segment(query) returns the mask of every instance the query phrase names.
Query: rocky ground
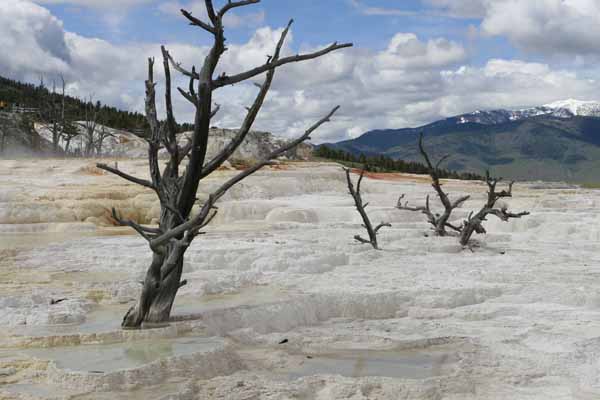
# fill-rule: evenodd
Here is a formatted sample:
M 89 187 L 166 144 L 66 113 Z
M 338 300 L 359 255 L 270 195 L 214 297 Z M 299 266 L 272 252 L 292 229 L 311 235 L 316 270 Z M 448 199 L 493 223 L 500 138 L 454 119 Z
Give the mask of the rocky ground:
M 150 224 L 159 212 L 152 194 L 99 171 L 88 160 L 1 161 L 0 167 L 0 398 L 141 399 L 594 399 L 600 397 L 600 191 L 536 183 L 516 184 L 510 209 L 532 211 L 532 216 L 506 223 L 491 218 L 486 225 L 489 233 L 471 250 L 462 249 L 455 238 L 432 238 L 423 215 L 394 209 L 398 196 L 403 193 L 412 204 L 420 203 L 432 189 L 423 177 L 394 175 L 364 180 L 363 189 L 374 222 L 389 221 L 394 227 L 380 231 L 381 252 L 356 242 L 351 238 L 362 231 L 360 218 L 354 209 L 339 166 L 332 164 L 295 163 L 264 170 L 235 188 L 221 201 L 219 215 L 206 235 L 197 240 L 187 254 L 185 276 L 188 281 L 176 302 L 174 321 L 167 327 L 138 331 L 121 331 L 118 325 L 123 314 L 136 298 L 150 257 L 145 243 L 126 229 L 112 226 L 107 210 L 114 205 L 126 215 Z M 458 220 L 484 203 L 486 187 L 481 183 L 450 181 L 445 187 L 452 197 L 470 193 L 473 198 L 455 213 Z M 118 161 L 120 169 L 142 176 L 147 173 L 143 160 Z M 220 171 L 199 190 L 203 193 L 234 172 Z

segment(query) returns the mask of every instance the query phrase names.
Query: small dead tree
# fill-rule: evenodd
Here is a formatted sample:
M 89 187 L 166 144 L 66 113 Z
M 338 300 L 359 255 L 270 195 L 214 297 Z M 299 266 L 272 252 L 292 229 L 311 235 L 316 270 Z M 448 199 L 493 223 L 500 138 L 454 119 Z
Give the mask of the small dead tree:
M 354 200 L 355 206 L 363 221 L 363 227 L 366 229 L 369 236 L 369 240 L 363 238 L 359 235 L 354 236 L 355 240 L 365 244 L 371 244 L 374 249 L 379 250 L 377 238 L 377 234 L 382 227 L 391 227 L 391 223 L 381 223 L 374 228 L 366 211 L 366 209 L 369 203 L 363 203 L 363 202 L 360 190 L 365 171 L 365 168 L 362 169 L 355 189 L 352 182 L 351 175 L 351 170 L 348 168 L 343 168 L 346 174 L 348 189 L 350 194 Z
M 0 116 L 0 154 L 4 154 L 5 143 L 7 134 L 6 133 L 6 121 L 2 118 Z
M 467 219 L 463 224 L 460 237 L 460 244 L 464 246 L 468 245 L 473 233 L 482 234 L 488 233 L 482 225 L 488 215 L 494 215 L 504 221 L 514 218 L 520 218 L 531 214 L 527 211 L 518 213 L 512 213 L 508 211 L 508 206 L 505 204 L 497 205 L 498 201 L 502 198 L 512 197 L 512 189 L 515 181 L 510 182 L 507 189 L 499 192 L 496 191 L 496 186 L 502 179 L 491 178 L 489 171 L 486 171 L 486 183 L 488 187 L 488 196 L 486 204 L 474 216 L 472 211 Z
M 62 138 L 64 129 L 66 123 L 65 108 L 65 97 L 66 83 L 64 77 L 60 74 L 61 86 L 62 89 L 60 93 L 57 93 L 56 88 L 56 83 L 53 79 L 52 85 L 52 89 L 47 98 L 42 104 L 40 110 L 40 119 L 45 127 L 51 131 L 53 151 L 55 154 L 59 152 L 59 143 Z M 41 86 L 43 86 L 43 78 L 41 81 Z
M 407 202 L 403 204 L 404 194 L 399 197 L 396 207 L 396 209 L 420 212 L 426 215 L 429 223 L 433 226 L 434 231 L 437 236 L 448 236 L 447 227 L 457 232 L 461 232 L 461 228 L 450 223 L 449 221 L 453 211 L 460 206 L 470 198 L 470 196 L 463 196 L 452 202 L 444 191 L 440 179 L 440 165 L 450 156 L 445 154 L 434 166 L 424 147 L 422 132 L 419 137 L 418 146 L 420 152 L 426 163 L 429 174 L 432 180 L 432 186 L 437 194 L 441 202 L 444 207 L 444 211 L 441 215 L 433 212 L 430 206 L 430 199 L 429 194 L 426 198 L 425 206 L 417 207 L 410 207 Z
M 80 135 L 80 131 L 76 125 L 70 121 L 66 121 L 61 134 L 61 138 L 64 144 L 64 151 L 68 156 L 70 148 L 70 144 L 72 140 Z
M 213 43 L 199 71 L 194 67 L 187 69 L 176 63 L 165 47 L 161 47 L 165 82 L 166 122 L 159 121 L 156 110 L 154 72 L 154 59 L 148 60 L 148 78 L 146 82 L 146 116 L 150 131 L 148 156 L 150 180 L 141 179 L 104 164 L 97 164 L 99 168 L 154 191 L 160 201 L 161 211 L 158 227 L 145 227 L 133 221 L 122 220 L 116 211 L 113 216 L 119 223 L 133 228 L 147 241 L 152 252 L 152 262 L 148 268 L 138 302 L 125 315 L 121 326 L 127 328 L 138 328 L 144 323 L 163 323 L 169 321 L 174 300 L 180 287 L 187 283 L 182 277 L 184 254 L 194 240 L 211 221 L 217 212 L 215 204 L 231 187 L 270 163 L 276 158 L 310 138 L 311 134 L 334 115 L 338 107 L 329 112 L 298 138 L 282 146 L 251 167 L 234 176 L 208 195 L 196 214 L 192 216 L 192 209 L 198 202 L 197 193 L 200 182 L 221 166 L 243 142 L 251 129 L 269 90 L 278 67 L 294 62 L 314 59 L 353 44 L 334 44 L 315 52 L 282 57 L 281 51 L 293 20 L 283 30 L 272 55 L 268 57 L 265 64 L 234 75 L 221 74 L 215 76 L 221 57 L 226 50 L 223 20 L 228 12 L 236 8 L 257 3 L 261 0 L 228 1 L 220 10 L 214 9 L 212 0 L 205 0 L 208 21 L 204 21 L 182 9 L 182 14 L 191 24 L 208 32 L 214 38 Z M 252 79 L 266 73 L 263 83 L 257 84 L 258 94 L 247 112 L 237 135 L 212 159 L 206 160 L 211 119 L 219 109 L 213 107 L 213 95 L 218 89 Z M 184 146 L 177 145 L 177 126 L 172 107 L 171 67 L 189 78 L 189 89 L 177 89 L 196 109 L 192 135 Z M 168 162 L 161 172 L 159 167 L 158 152 L 161 146 L 165 147 L 169 155 Z M 182 172 L 181 162 L 186 158 L 190 159 Z
M 99 130 L 98 131 L 97 137 L 94 143 L 95 152 L 98 157 L 102 155 L 102 147 L 104 142 L 106 138 L 111 137 L 115 137 L 115 135 L 108 130 L 105 125 L 101 125 Z
M 93 104 L 93 96 L 90 94 L 89 101 L 85 105 L 84 114 L 85 118 L 83 122 L 78 123 L 84 130 L 84 147 L 82 150 L 82 156 L 89 157 L 93 156 L 96 149 L 96 138 L 95 136 L 97 128 L 100 111 L 100 103 Z

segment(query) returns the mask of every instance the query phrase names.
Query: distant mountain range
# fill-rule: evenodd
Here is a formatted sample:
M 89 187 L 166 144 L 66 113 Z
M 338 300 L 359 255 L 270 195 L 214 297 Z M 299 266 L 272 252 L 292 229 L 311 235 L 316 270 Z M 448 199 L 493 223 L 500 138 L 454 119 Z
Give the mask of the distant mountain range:
M 470 122 L 491 125 L 526 119 L 539 116 L 551 116 L 562 119 L 572 118 L 576 116 L 591 117 L 600 117 L 600 103 L 591 101 L 581 101 L 570 99 L 564 101 L 560 101 L 537 107 L 519 110 L 506 110 L 502 109 L 498 110 L 484 111 L 479 110 L 472 113 L 462 115 L 455 117 L 458 123 L 466 123 Z
M 421 161 L 417 146 L 417 135 L 422 132 L 426 135 L 426 146 L 435 158 L 447 154 L 452 155 L 445 166 L 453 170 L 479 173 L 488 168 L 495 174 L 509 178 L 525 180 L 562 180 L 572 182 L 600 182 L 600 102 L 580 101 L 571 99 L 528 109 L 478 111 L 449 118 L 416 128 L 377 130 L 370 131 L 355 139 L 325 145 L 357 155 L 383 155 L 408 161 Z

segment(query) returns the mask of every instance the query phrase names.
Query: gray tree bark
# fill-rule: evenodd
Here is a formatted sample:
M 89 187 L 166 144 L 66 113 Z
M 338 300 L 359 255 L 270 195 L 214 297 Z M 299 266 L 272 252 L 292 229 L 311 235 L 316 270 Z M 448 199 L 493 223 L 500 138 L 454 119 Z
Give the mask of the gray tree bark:
M 469 245 L 471 238 L 474 233 L 481 234 L 487 233 L 483 225 L 483 223 L 488 215 L 494 215 L 504 221 L 508 221 L 513 218 L 520 218 L 531 214 L 527 211 L 518 213 L 512 213 L 507 210 L 506 205 L 500 208 L 496 207 L 497 201 L 502 198 L 512 197 L 512 189 L 515 182 L 510 182 L 507 189 L 499 192 L 496 191 L 497 184 L 501 179 L 491 178 L 489 171 L 486 171 L 486 183 L 488 187 L 488 197 L 485 205 L 474 216 L 472 212 L 463 224 L 460 236 L 460 244 L 464 246 Z
M 169 321 L 174 301 L 180 287 L 187 283 L 182 277 L 184 254 L 193 241 L 212 220 L 216 214 L 215 204 L 230 188 L 299 144 L 309 139 L 311 134 L 332 117 L 339 107 L 336 107 L 299 137 L 271 153 L 263 160 L 234 176 L 211 193 L 196 215 L 192 215 L 192 208 L 197 201 L 196 194 L 201 180 L 220 167 L 245 139 L 254 122 L 270 88 L 277 68 L 288 63 L 312 59 L 352 45 L 336 43 L 320 51 L 281 59 L 280 54 L 291 25 L 292 20 L 282 33 L 273 53 L 264 65 L 249 71 L 230 77 L 224 74 L 214 79 L 214 74 L 222 55 L 226 51 L 223 22 L 224 16 L 232 9 L 257 3 L 261 0 L 228 1 L 219 11 L 215 10 L 211 0 L 205 0 L 210 21 L 204 22 L 183 9 L 182 14 L 192 24 L 210 33 L 215 40 L 199 71 L 194 67 L 187 69 L 177 63 L 165 48 L 161 47 L 165 77 L 165 91 L 166 121 L 159 121 L 157 114 L 154 75 L 154 59 L 148 60 L 148 78 L 146 82 L 146 117 L 150 127 L 148 158 L 149 164 L 150 180 L 141 179 L 104 164 L 96 164 L 100 168 L 154 191 L 160 201 L 161 214 L 158 228 L 146 227 L 133 221 L 121 219 L 117 212 L 113 209 L 113 217 L 117 223 L 131 227 L 148 241 L 152 254 L 152 262 L 148 268 L 138 302 L 124 316 L 122 324 L 123 328 L 138 328 L 146 323 L 161 324 Z M 218 106 L 213 107 L 213 92 L 227 84 L 239 83 L 263 73 L 267 76 L 262 84 L 256 84 L 260 90 L 248 111 L 237 135 L 214 159 L 206 160 L 210 122 L 218 110 Z M 171 91 L 171 67 L 190 79 L 188 90 L 177 88 L 180 94 L 196 108 L 193 133 L 187 145 L 179 146 L 177 140 L 177 124 L 173 113 Z M 170 156 L 166 166 L 161 172 L 158 161 L 158 151 L 163 146 Z M 183 172 L 179 169 L 184 158 L 190 159 Z
M 362 169 L 355 189 L 350 175 L 351 171 L 349 168 L 343 168 L 346 174 L 348 189 L 350 194 L 353 198 L 355 206 L 363 221 L 363 226 L 367 231 L 369 238 L 368 240 L 363 238 L 359 235 L 354 236 L 355 240 L 365 244 L 370 244 L 374 249 L 379 250 L 377 235 L 380 229 L 384 227 L 391 227 L 391 224 L 382 222 L 374 228 L 366 211 L 368 203 L 363 203 L 362 196 L 360 191 L 365 169 Z

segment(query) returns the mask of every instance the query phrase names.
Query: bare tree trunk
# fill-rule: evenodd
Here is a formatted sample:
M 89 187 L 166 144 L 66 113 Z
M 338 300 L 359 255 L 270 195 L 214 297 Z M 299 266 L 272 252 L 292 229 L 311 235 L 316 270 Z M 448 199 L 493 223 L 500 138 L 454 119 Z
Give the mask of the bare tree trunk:
M 65 146 L 64 150 L 66 155 L 70 154 L 69 153 L 69 149 L 70 145 L 71 137 L 64 138 Z
M 93 96 L 90 95 L 89 100 L 86 104 L 85 109 L 85 121 L 80 125 L 84 128 L 85 132 L 85 147 L 83 150 L 83 154 L 85 157 L 89 157 L 93 156 L 96 149 L 96 141 L 95 136 L 99 115 L 100 108 L 99 103 L 96 105 L 94 105 L 93 100 Z
M 0 124 L 0 154 L 4 153 L 5 141 L 5 128 L 4 126 Z M 0 122 L 2 121 L 0 118 Z
M 365 168 L 362 169 L 355 189 L 350 176 L 351 169 L 347 168 L 343 168 L 346 174 L 348 189 L 350 194 L 353 198 L 355 206 L 363 221 L 363 227 L 366 229 L 369 236 L 369 240 L 364 239 L 359 235 L 355 235 L 354 239 L 362 243 L 369 244 L 375 249 L 379 250 L 377 235 L 378 231 L 383 227 L 391 227 L 391 224 L 382 222 L 378 226 L 374 228 L 366 211 L 368 203 L 363 203 L 362 197 L 360 192 L 362 180 L 364 176 Z
M 285 64 L 312 59 L 352 45 L 335 43 L 321 50 L 312 53 L 282 58 L 280 54 L 292 22 L 283 30 L 274 52 L 264 65 L 239 74 L 230 76 L 223 74 L 214 79 L 215 71 L 222 55 L 226 51 L 223 18 L 232 9 L 257 3 L 261 0 L 228 1 L 219 11 L 215 10 L 211 0 L 205 0 L 209 22 L 202 21 L 183 9 L 183 14 L 191 24 L 209 32 L 214 38 L 213 46 L 208 53 L 199 72 L 193 66 L 190 71 L 177 64 L 166 49 L 161 47 L 165 77 L 166 122 L 159 121 L 157 114 L 154 75 L 154 59 L 148 59 L 148 78 L 146 82 L 146 116 L 150 129 L 148 153 L 150 180 L 141 179 L 104 164 L 96 164 L 99 168 L 154 191 L 161 203 L 161 216 L 158 228 L 144 227 L 133 221 L 121 219 L 114 209 L 113 217 L 117 223 L 131 227 L 148 241 L 153 257 L 145 278 L 138 303 L 127 312 L 122 323 L 123 328 L 139 328 L 145 323 L 164 323 L 169 321 L 174 300 L 180 287 L 188 283 L 181 279 L 185 252 L 204 227 L 210 223 L 216 214 L 215 203 L 233 186 L 309 138 L 312 133 L 331 118 L 339 107 L 335 108 L 296 139 L 276 150 L 253 166 L 231 178 L 210 194 L 197 215 L 192 215 L 192 208 L 197 201 L 197 191 L 200 181 L 217 169 L 230 157 L 246 138 L 262 106 L 270 87 L 277 68 Z M 214 158 L 206 160 L 210 121 L 219 108 L 213 108 L 212 99 L 213 92 L 223 87 L 248 80 L 264 73 L 266 77 L 262 84 L 257 84 L 259 91 L 253 103 L 248 110 L 236 137 Z M 171 92 L 171 67 L 190 79 L 188 91 L 178 88 L 181 95 L 187 99 L 196 109 L 193 134 L 188 143 L 181 147 L 177 142 L 177 124 L 173 114 Z M 170 157 L 161 173 L 158 160 L 158 151 L 161 146 L 165 147 Z M 181 175 L 180 166 L 185 157 L 191 160 Z
M 164 268 L 167 259 L 173 256 L 173 253 L 168 253 L 164 255 L 154 253 L 152 262 L 147 272 L 138 303 L 128 311 L 123 320 L 123 327 L 138 327 L 145 323 L 158 324 L 168 322 L 171 314 L 172 306 L 178 291 L 182 284 L 181 279 L 183 263 L 183 255 L 179 256 L 176 262 L 176 268 L 165 281 L 161 281 L 160 271 Z
M 65 129 L 66 122 L 65 109 L 65 93 L 66 85 L 65 81 L 64 76 L 60 75 L 62 88 L 61 95 L 61 100 L 60 119 L 60 123 L 61 129 L 60 133 L 55 141 L 54 150 L 55 154 L 58 150 L 59 144 L 60 139 L 63 137 Z
M 466 246 L 469 244 L 471 237 L 474 233 L 483 234 L 487 233 L 485 229 L 482 224 L 482 221 L 479 216 L 474 218 L 470 218 L 464 225 L 460 235 L 460 243 L 462 246 Z
M 4 152 L 6 140 L 6 135 L 7 137 L 10 121 L 9 123 L 10 120 L 8 116 L 4 114 L 0 113 L 0 154 Z

